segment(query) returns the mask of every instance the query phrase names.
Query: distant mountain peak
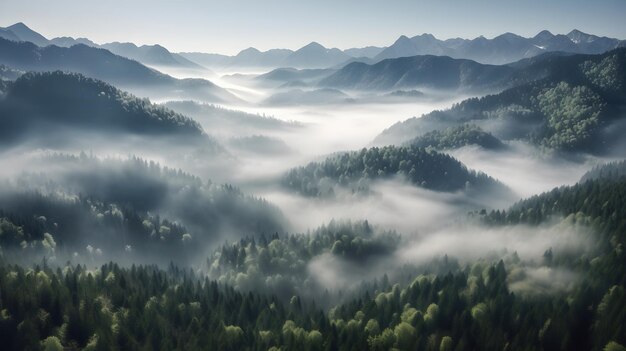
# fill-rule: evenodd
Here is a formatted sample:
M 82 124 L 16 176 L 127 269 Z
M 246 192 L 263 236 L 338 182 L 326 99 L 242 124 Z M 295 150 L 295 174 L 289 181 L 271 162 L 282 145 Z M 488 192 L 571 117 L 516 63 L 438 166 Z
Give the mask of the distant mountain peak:
M 26 25 L 22 22 L 18 22 L 6 28 L 11 29 L 20 29 L 33 30 Z
M 432 34 L 428 33 L 423 33 L 423 34 L 415 36 L 414 38 L 430 39 L 434 40 L 438 39 Z
M 553 36 L 555 35 L 548 30 L 544 30 L 540 31 L 537 35 L 534 36 L 536 37 L 549 36 Z
M 554 37 L 554 34 L 547 30 L 543 30 L 533 37 L 533 39 L 542 40 L 546 40 L 550 39 Z
M 566 35 L 571 40 L 576 43 L 586 43 L 591 42 L 599 38 L 597 36 L 586 33 L 583 32 L 577 29 L 574 29 Z
M 116 46 L 130 48 L 138 48 L 138 46 L 133 43 L 127 42 L 121 42 L 116 41 L 102 45 L 105 46 Z
M 574 35 L 588 35 L 588 34 L 581 31 L 577 29 L 574 29 L 568 33 L 567 36 Z
M 494 38 L 494 40 L 498 39 L 511 40 L 526 39 L 516 34 L 510 32 L 506 32 Z
M 300 49 L 300 50 L 307 49 L 314 49 L 318 50 L 321 49 L 326 50 L 326 48 L 322 45 L 319 43 L 315 41 L 313 41 L 311 42 Z
M 244 55 L 253 54 L 257 54 L 261 53 L 261 51 L 253 47 L 250 47 L 240 51 L 237 55 L 237 56 Z
M 39 46 L 44 46 L 48 44 L 48 39 L 43 36 L 30 28 L 22 22 L 18 22 L 6 28 L 12 32 L 23 41 L 28 41 L 33 43 Z
M 390 48 L 397 47 L 412 47 L 414 46 L 412 41 L 411 40 L 411 39 L 404 35 L 401 35 L 390 47 Z

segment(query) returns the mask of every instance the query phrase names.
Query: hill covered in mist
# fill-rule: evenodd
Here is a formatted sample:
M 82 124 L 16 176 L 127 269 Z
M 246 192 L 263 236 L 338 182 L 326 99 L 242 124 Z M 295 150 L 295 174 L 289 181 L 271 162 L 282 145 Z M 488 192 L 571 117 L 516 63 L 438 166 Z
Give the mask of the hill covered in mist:
M 431 148 L 438 150 L 456 149 L 464 146 L 471 145 L 479 146 L 485 149 L 494 150 L 500 150 L 506 147 L 502 142 L 491 134 L 484 131 L 479 127 L 472 125 L 461 125 L 461 126 L 444 130 L 434 130 L 412 140 L 406 143 L 410 145 L 423 148 Z
M 20 348 L 43 341 L 44 345 L 64 345 L 113 347 L 170 345 L 183 348 L 198 346 L 208 337 L 223 350 L 235 350 L 251 346 L 321 349 L 355 346 L 363 349 L 414 348 L 465 349 L 471 346 L 507 345 L 515 350 L 538 345 L 552 349 L 619 349 L 625 341 L 620 331 L 626 321 L 623 311 L 626 295 L 621 284 L 625 273 L 623 267 L 624 219 L 612 214 L 624 211 L 624 177 L 615 180 L 600 179 L 558 189 L 522 202 L 508 210 L 477 214 L 483 230 L 505 229 L 513 223 L 524 224 L 532 231 L 543 230 L 553 215 L 564 220 L 555 227 L 586 228 L 597 243 L 581 255 L 566 246 L 549 248 L 539 259 L 529 259 L 514 252 L 460 266 L 457 262 L 447 256 L 435 261 L 434 265 L 406 280 L 394 274 L 363 283 L 328 310 L 323 310 L 312 300 L 298 296 L 282 298 L 268 295 L 265 291 L 293 285 L 292 279 L 298 278 L 303 287 L 310 289 L 312 280 L 301 280 L 308 262 L 315 256 L 345 260 L 392 257 L 399 250 L 397 233 L 378 233 L 366 222 L 353 225 L 331 224 L 307 235 L 242 240 L 217 250 L 207 262 L 212 275 L 221 277 L 219 281 L 212 281 L 191 271 L 171 265 L 167 271 L 145 266 L 123 268 L 111 263 L 89 272 L 81 265 L 55 270 L 45 265 L 28 271 L 21 267 L 1 263 L 0 285 L 3 289 L 3 338 L 9 347 Z M 84 291 L 84 304 L 72 303 L 72 291 Z M 158 331 L 164 336 L 157 341 L 149 336 Z M 46 318 L 42 320 L 35 310 L 44 311 Z M 240 292 L 223 283 L 235 284 Z M 54 333 L 61 327 L 64 333 Z
M 440 130 L 469 123 L 474 124 L 502 140 L 520 139 L 545 148 L 570 151 L 611 152 L 616 145 L 620 145 L 621 136 L 618 131 L 623 122 L 621 110 L 624 104 L 625 93 L 624 74 L 626 63 L 626 49 L 620 49 L 601 55 L 546 56 L 533 61 L 523 70 L 544 71 L 546 78 L 517 86 L 494 95 L 468 99 L 446 110 L 434 111 L 419 118 L 414 118 L 398 123 L 381 133 L 375 140 L 375 144 L 401 143 L 434 130 Z
M 79 44 L 97 48 L 101 48 L 106 49 L 117 55 L 125 57 L 149 65 L 155 65 L 206 70 L 206 69 L 195 63 L 177 54 L 171 53 L 165 48 L 159 45 L 144 45 L 138 46 L 132 43 L 125 43 L 115 42 L 99 45 L 92 41 L 86 38 L 59 37 L 48 39 L 39 33 L 33 30 L 24 23 L 20 22 L 5 28 L 0 28 L 0 37 L 8 40 L 15 41 L 30 42 L 38 46 L 43 47 L 54 45 L 60 47 L 71 47 Z
M 480 91 L 487 91 L 499 88 L 514 71 L 511 67 L 479 64 L 473 61 L 442 56 L 433 56 L 427 55 L 389 59 L 370 65 L 358 62 L 351 63 L 319 82 L 321 86 L 363 90 L 394 90 L 418 87 L 441 90 Z
M 389 179 L 396 177 L 404 177 L 410 184 L 430 190 L 451 192 L 460 191 L 476 191 L 480 192 L 499 191 L 505 191 L 505 187 L 492 178 L 482 173 L 469 170 L 460 162 L 450 156 L 421 148 L 412 146 L 406 147 L 397 147 L 389 146 L 381 148 L 373 148 L 331 156 L 321 162 L 313 162 L 303 167 L 295 168 L 287 172 L 282 182 L 286 187 L 306 196 L 321 197 L 332 196 L 336 193 L 346 191 L 353 194 L 368 193 L 370 181 Z
M 120 137 L 132 135 L 160 139 L 182 136 L 185 144 L 201 144 L 219 150 L 220 146 L 206 134 L 197 122 L 176 112 L 151 103 L 146 99 L 140 99 L 103 82 L 80 75 L 57 71 L 46 73 L 27 73 L 8 85 L 0 102 L 0 107 L 3 117 L 0 121 L 2 128 L 3 144 L 7 146 L 36 141 L 41 146 L 53 144 L 70 145 L 82 138 L 81 132 Z
M 149 92 L 153 95 L 169 97 L 182 96 L 197 98 L 206 101 L 218 102 L 227 101 L 238 101 L 236 97 L 226 90 L 221 88 L 209 81 L 201 79 L 177 79 L 147 67 L 136 61 L 114 54 L 107 50 L 88 46 L 83 44 L 74 45 L 68 48 L 55 46 L 40 47 L 29 42 L 16 42 L 0 38 L 0 62 L 12 68 L 27 71 L 52 71 L 59 70 L 80 73 L 89 77 L 99 79 L 138 93 L 144 93 Z
M 231 185 L 219 185 L 182 172 L 136 158 L 126 160 L 93 158 L 88 156 L 54 155 L 38 159 L 29 169 L 0 187 L 2 194 L 0 209 L 6 217 L 5 222 L 14 229 L 2 236 L 2 247 L 7 251 L 40 247 L 39 242 L 45 239 L 45 233 L 50 234 L 60 259 L 71 258 L 74 251 L 83 254 L 88 244 L 95 249 L 100 248 L 103 253 L 94 259 L 102 260 L 115 259 L 130 261 L 136 258 L 146 262 L 161 263 L 172 260 L 185 264 L 209 247 L 236 233 L 241 236 L 265 233 L 267 235 L 287 229 L 288 223 L 278 208 L 262 199 L 247 195 Z M 133 253 L 128 253 L 127 245 L 131 246 Z

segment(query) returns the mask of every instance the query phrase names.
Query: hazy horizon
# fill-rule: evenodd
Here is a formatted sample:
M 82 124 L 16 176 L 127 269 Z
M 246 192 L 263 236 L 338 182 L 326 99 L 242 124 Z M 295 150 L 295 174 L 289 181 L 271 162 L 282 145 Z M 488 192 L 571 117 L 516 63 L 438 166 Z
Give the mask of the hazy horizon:
M 50 39 L 64 36 L 85 37 L 99 44 L 110 42 L 132 42 L 138 45 L 160 44 L 173 52 L 201 52 L 233 55 L 246 48 L 253 47 L 263 51 L 275 48 L 297 49 L 313 41 L 318 42 L 326 47 L 345 49 L 356 47 L 391 45 L 400 35 L 413 36 L 428 32 L 440 39 L 485 37 L 490 38 L 508 32 L 530 37 L 545 29 L 557 34 L 565 34 L 575 29 L 591 34 L 626 39 L 626 22 L 622 20 L 622 14 L 626 13 L 626 2 L 611 0 L 597 2 L 575 1 L 530 1 L 518 3 L 489 0 L 471 3 L 456 1 L 400 1 L 388 6 L 370 1 L 345 1 L 337 4 L 325 0 L 307 4 L 278 0 L 260 3 L 252 1 L 224 2 L 191 0 L 184 7 L 177 3 L 164 1 L 150 2 L 142 0 L 130 3 L 117 0 L 101 3 L 84 2 L 68 0 L 49 2 L 41 0 L 25 1 L 7 0 L 0 3 L 0 22 L 4 27 L 21 22 Z M 31 11 L 34 5 L 39 11 Z

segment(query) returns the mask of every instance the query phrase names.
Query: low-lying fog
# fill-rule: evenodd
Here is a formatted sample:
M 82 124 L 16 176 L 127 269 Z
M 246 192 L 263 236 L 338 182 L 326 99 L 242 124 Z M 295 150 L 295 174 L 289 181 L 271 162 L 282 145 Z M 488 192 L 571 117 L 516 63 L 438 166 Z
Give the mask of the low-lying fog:
M 476 266 L 485 263 L 504 261 L 509 271 L 508 277 L 511 290 L 517 293 L 528 294 L 541 294 L 558 291 L 568 291 L 578 280 L 577 274 L 564 267 L 546 265 L 544 254 L 548 251 L 553 255 L 570 255 L 574 256 L 593 252 L 592 231 L 589 227 L 577 224 L 567 218 L 557 222 L 536 227 L 521 225 L 490 228 L 474 223 L 465 222 L 440 228 L 423 235 L 416 235 L 407 241 L 392 255 L 361 265 L 330 254 L 324 254 L 314 259 L 308 266 L 308 272 L 314 281 L 329 290 L 338 289 L 347 290 L 355 288 L 362 282 L 377 279 L 386 274 L 392 277 L 408 267 L 419 268 L 447 258 L 462 265 Z
M 276 89 L 259 84 L 254 78 L 263 72 L 257 68 L 242 72 L 227 71 L 217 72 L 168 70 L 167 73 L 177 77 L 194 77 L 210 79 L 236 93 L 247 92 L 239 96 L 253 102 L 246 105 L 224 105 L 224 108 L 272 117 L 283 121 L 300 123 L 300 127 L 287 129 L 279 128 L 247 133 L 263 135 L 283 142 L 288 148 L 288 152 L 267 154 L 229 148 L 237 160 L 235 171 L 222 178 L 218 173 L 206 176 L 234 183 L 247 191 L 260 195 L 277 204 L 298 224 L 297 229 L 307 229 L 333 217 L 368 218 L 406 228 L 414 228 L 418 220 L 407 222 L 406 213 L 414 213 L 407 218 L 434 217 L 428 212 L 440 213 L 439 208 L 446 207 L 447 202 L 454 202 L 453 210 L 441 210 L 443 217 L 458 210 L 458 203 L 464 203 L 463 210 L 467 209 L 471 202 L 480 207 L 503 208 L 511 204 L 506 202 L 486 203 L 469 199 L 459 199 L 448 201 L 445 197 L 458 195 L 443 195 L 406 186 L 379 185 L 375 197 L 333 203 L 323 202 L 319 203 L 287 193 L 272 185 L 274 180 L 290 168 L 321 160 L 327 155 L 340 151 L 358 150 L 369 145 L 376 135 L 395 123 L 439 109 L 444 109 L 468 96 L 429 97 L 418 99 L 391 100 L 387 102 L 381 102 L 374 99 L 358 99 L 358 92 L 345 92 L 357 101 L 336 104 L 308 104 L 284 106 L 274 106 L 263 104 L 263 100 L 275 93 Z M 557 156 L 545 155 L 521 143 L 515 143 L 506 151 L 489 151 L 476 147 L 465 147 L 450 153 L 470 168 L 484 172 L 507 185 L 517 197 L 512 201 L 548 190 L 560 185 L 575 183 L 588 169 L 603 161 L 591 158 L 584 160 L 566 160 Z M 197 119 L 211 135 L 222 135 L 222 139 L 232 138 L 233 130 L 226 133 L 216 129 L 201 118 Z M 385 220 L 386 213 L 392 213 L 389 220 Z M 239 134 L 234 137 L 247 137 L 251 135 Z
M 231 91 L 247 103 L 219 105 L 222 109 L 246 112 L 264 120 L 249 125 L 216 121 L 213 114 L 200 112 L 194 118 L 201 124 L 207 134 L 214 137 L 225 149 L 225 153 L 217 154 L 204 150 L 180 151 L 174 141 L 154 145 L 141 140 L 121 142 L 112 145 L 93 139 L 87 151 L 83 144 L 58 150 L 70 152 L 86 151 L 102 157 L 132 155 L 159 162 L 165 166 L 178 168 L 215 183 L 229 183 L 241 188 L 245 193 L 261 197 L 278 206 L 290 223 L 292 231 L 306 232 L 334 219 L 368 220 L 385 229 L 395 230 L 414 241 L 399 254 L 398 260 L 416 263 L 440 254 L 476 258 L 493 250 L 510 249 L 531 258 L 540 255 L 548 248 L 557 246 L 556 241 L 572 239 L 565 234 L 554 235 L 550 240 L 540 241 L 541 235 L 553 235 L 551 229 L 536 231 L 514 228 L 504 232 L 482 232 L 477 228 L 466 228 L 462 223 L 467 213 L 481 209 L 506 208 L 519 199 L 566 184 L 573 184 L 590 168 L 604 160 L 590 158 L 583 160 L 568 160 L 555 156 L 548 156 L 522 144 L 513 144 L 505 151 L 488 151 L 475 147 L 465 147 L 450 153 L 472 169 L 484 172 L 500 181 L 512 190 L 513 196 L 493 198 L 473 198 L 464 193 L 445 193 L 426 190 L 409 185 L 399 179 L 375 182 L 371 186 L 372 194 L 360 196 L 345 194 L 334 199 L 307 198 L 291 193 L 279 186 L 280 177 L 286 170 L 322 159 L 329 154 L 367 147 L 380 132 L 397 122 L 438 109 L 443 109 L 467 97 L 460 96 L 395 99 L 387 101 L 352 92 L 345 92 L 351 99 L 344 102 L 273 105 L 264 102 L 278 90 L 256 83 L 254 76 L 265 72 L 255 71 L 238 75 L 234 72 L 188 71 L 173 71 L 161 68 L 167 73 L 180 78 L 206 78 Z M 1 172 L 4 177 L 19 177 L 22 157 L 13 154 L 8 162 L 14 166 Z M 329 266 L 330 262 L 313 264 L 312 269 Z M 153 102 L 173 103 L 166 99 Z M 233 114 L 226 110 L 224 119 Z M 247 114 L 236 118 L 251 119 Z M 535 272 L 539 278 L 542 272 Z

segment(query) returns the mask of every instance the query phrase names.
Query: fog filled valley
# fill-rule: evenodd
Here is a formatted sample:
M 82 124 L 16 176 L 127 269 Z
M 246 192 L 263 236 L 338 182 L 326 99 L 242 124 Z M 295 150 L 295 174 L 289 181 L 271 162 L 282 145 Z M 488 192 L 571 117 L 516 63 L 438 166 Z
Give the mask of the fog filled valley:
M 199 52 L 175 52 L 160 45 L 138 45 L 122 42 L 96 43 L 88 38 L 48 37 L 20 22 L 0 29 L 0 345 L 7 350 L 583 350 L 626 350 L 626 41 L 574 30 L 563 35 L 543 31 L 530 38 L 509 33 L 489 38 L 440 40 L 429 34 L 399 38 L 387 47 L 327 48 L 314 41 L 296 50 L 248 48 L 233 56 Z

